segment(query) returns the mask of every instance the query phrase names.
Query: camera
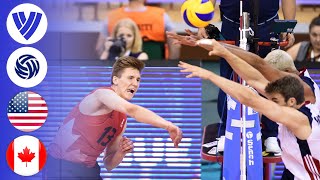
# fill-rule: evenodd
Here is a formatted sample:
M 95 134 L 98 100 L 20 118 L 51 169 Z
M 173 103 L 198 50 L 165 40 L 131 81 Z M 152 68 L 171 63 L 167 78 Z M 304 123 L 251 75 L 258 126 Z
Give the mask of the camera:
M 113 42 L 113 43 L 110 48 L 109 51 L 109 55 L 107 59 L 108 60 L 115 60 L 116 58 L 116 57 L 120 56 L 120 55 L 126 48 L 126 42 L 123 36 L 120 36 L 120 38 L 113 39 L 109 40 Z

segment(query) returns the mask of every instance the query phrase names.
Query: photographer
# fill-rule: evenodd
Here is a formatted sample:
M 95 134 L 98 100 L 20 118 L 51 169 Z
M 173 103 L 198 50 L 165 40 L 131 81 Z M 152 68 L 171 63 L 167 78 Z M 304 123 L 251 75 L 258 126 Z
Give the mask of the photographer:
M 140 60 L 148 60 L 148 55 L 144 52 L 142 52 L 142 39 L 139 30 L 137 26 L 131 19 L 127 18 L 119 21 L 116 25 L 112 33 L 112 37 L 107 37 L 104 44 L 104 48 L 102 52 L 99 56 L 101 61 L 102 60 L 114 60 L 120 57 L 125 56 L 131 56 L 136 58 Z
M 109 37 L 118 21 L 124 18 L 129 18 L 133 20 L 137 25 L 142 38 L 144 43 L 144 49 L 147 53 L 150 59 L 179 59 L 180 55 L 180 46 L 174 45 L 172 40 L 166 38 L 165 33 L 166 31 L 175 32 L 175 26 L 170 17 L 164 8 L 146 5 L 146 0 L 128 0 L 124 6 L 110 10 L 106 13 L 106 17 L 103 22 L 102 27 L 96 45 L 96 51 L 100 54 L 106 37 Z

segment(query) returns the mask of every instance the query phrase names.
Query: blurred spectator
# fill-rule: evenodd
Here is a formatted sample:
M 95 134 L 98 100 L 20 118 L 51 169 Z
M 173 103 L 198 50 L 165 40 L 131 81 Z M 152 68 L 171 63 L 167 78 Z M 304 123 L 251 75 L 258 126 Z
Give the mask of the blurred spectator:
M 121 19 L 115 26 L 112 32 L 112 37 L 109 37 L 104 40 L 103 49 L 101 54 L 100 57 L 101 60 L 114 60 L 118 57 L 127 56 L 131 56 L 136 58 L 140 60 L 148 60 L 148 55 L 144 52 L 142 52 L 142 39 L 138 28 L 134 21 L 128 18 L 124 18 L 126 19 Z
M 129 3 L 127 7 L 118 8 L 108 13 L 102 32 L 100 33 L 96 48 L 99 54 L 101 53 L 104 42 L 104 40 L 112 30 L 115 25 L 120 19 L 127 18 L 131 19 L 138 25 L 141 35 L 143 39 L 144 43 L 155 42 L 160 43 L 163 51 L 162 58 L 166 57 L 165 56 L 164 44 L 167 42 L 169 51 L 168 58 L 171 59 L 178 59 L 180 55 L 180 46 L 176 46 L 172 44 L 172 40 L 166 38 L 165 31 L 174 31 L 174 26 L 170 18 L 163 8 L 148 6 L 146 6 L 144 0 L 129 0 Z M 154 47 L 152 53 L 148 53 L 151 58 L 154 53 L 159 53 Z
M 296 44 L 287 51 L 295 61 L 303 61 L 320 62 L 320 14 L 319 16 L 314 18 L 311 22 L 309 26 L 309 33 L 310 41 L 304 41 Z

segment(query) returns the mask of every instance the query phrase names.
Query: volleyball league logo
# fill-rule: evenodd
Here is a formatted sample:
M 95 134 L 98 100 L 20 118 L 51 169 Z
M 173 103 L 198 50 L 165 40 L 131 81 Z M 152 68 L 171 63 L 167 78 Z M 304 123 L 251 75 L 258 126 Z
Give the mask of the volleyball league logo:
M 12 9 L 7 18 L 7 22 L 6 23 L 8 32 L 12 38 L 16 41 L 21 44 L 32 44 L 37 42 L 45 35 L 47 28 L 48 24 L 46 15 L 45 14 L 42 10 L 42 9 L 37 6 L 33 4 L 25 3 L 26 4 L 21 4 Z
M 42 81 L 45 77 L 47 72 L 47 62 L 44 56 L 41 52 L 36 49 L 29 47 L 22 47 L 13 52 L 8 59 L 7 64 L 7 73 L 12 82 L 21 87 L 27 88 L 36 86 L 37 85 L 42 82 Z
M 30 132 L 36 130 L 42 126 L 46 120 L 48 113 L 48 108 L 44 99 L 39 94 L 29 91 L 24 91 L 26 92 L 21 92 L 19 93 L 10 100 L 9 103 L 7 110 L 8 119 L 13 126 L 18 129 L 25 132 Z
M 6 158 L 8 165 L 11 169 L 13 171 L 18 174 L 22 176 L 31 176 L 38 173 L 44 166 L 47 158 L 47 155 L 45 147 L 43 143 L 38 139 L 32 136 L 25 135 L 14 139 L 9 145 L 7 149 L 6 156 Z

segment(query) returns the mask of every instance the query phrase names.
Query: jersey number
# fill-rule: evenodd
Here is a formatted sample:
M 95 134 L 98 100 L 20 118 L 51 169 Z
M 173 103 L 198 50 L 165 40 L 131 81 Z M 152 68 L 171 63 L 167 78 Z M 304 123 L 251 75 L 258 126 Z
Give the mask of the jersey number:
M 113 139 L 114 135 L 115 137 L 116 129 L 110 126 L 106 128 L 105 127 L 105 131 L 103 133 L 97 141 L 97 143 L 102 144 L 100 145 L 105 146 Z M 106 135 L 108 140 L 106 141 L 101 141 L 103 140 Z

